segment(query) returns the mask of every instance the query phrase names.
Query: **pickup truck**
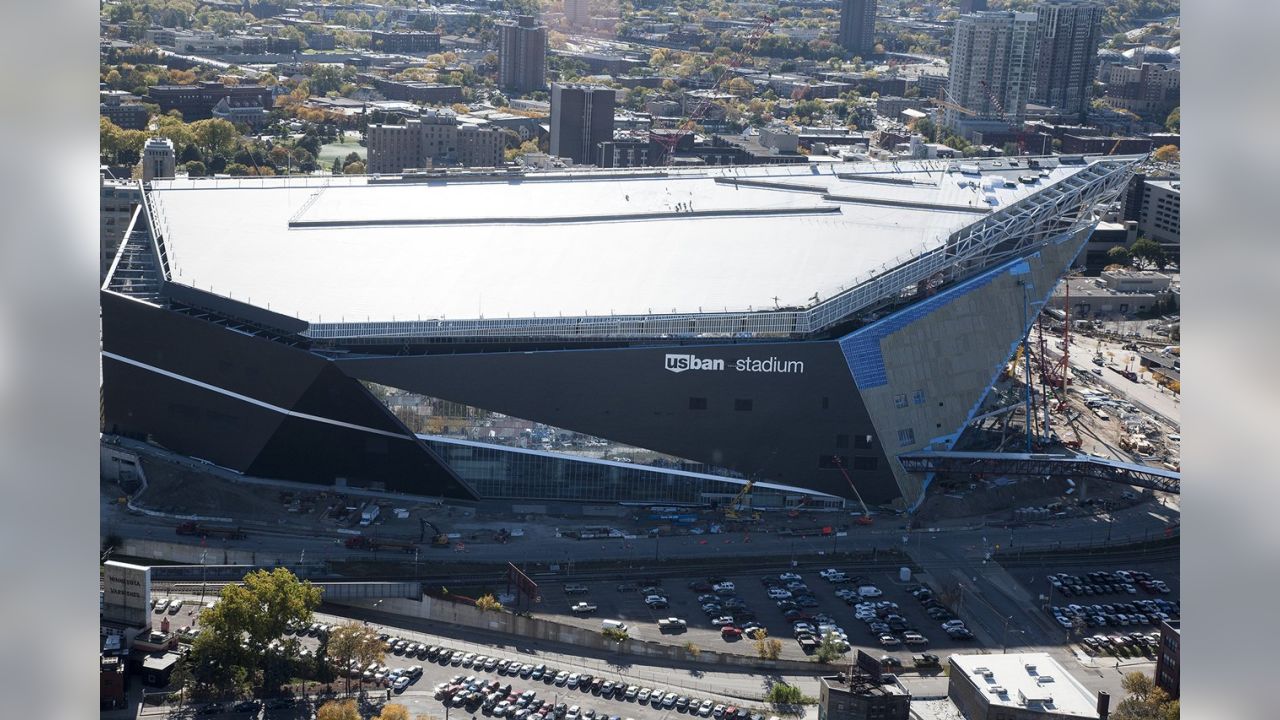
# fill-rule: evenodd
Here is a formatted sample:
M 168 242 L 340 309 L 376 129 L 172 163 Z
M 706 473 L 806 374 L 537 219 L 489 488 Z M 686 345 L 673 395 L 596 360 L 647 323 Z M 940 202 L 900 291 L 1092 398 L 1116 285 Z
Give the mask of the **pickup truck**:
M 571 611 L 577 614 L 588 614 L 597 611 L 598 608 L 596 604 L 585 602 L 579 602 L 571 606 Z
M 940 667 L 940 660 L 937 655 L 929 653 L 917 654 L 912 656 L 913 665 L 917 668 L 935 668 Z
M 657 620 L 657 624 L 661 632 L 684 632 L 687 628 L 687 622 L 681 618 L 670 617 Z

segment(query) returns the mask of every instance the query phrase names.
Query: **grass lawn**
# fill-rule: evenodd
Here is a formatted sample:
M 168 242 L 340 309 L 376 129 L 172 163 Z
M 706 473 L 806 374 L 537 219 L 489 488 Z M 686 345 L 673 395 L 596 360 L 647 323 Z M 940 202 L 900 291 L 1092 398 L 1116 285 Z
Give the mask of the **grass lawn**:
M 367 159 L 367 149 L 352 138 L 344 143 L 330 143 L 321 146 L 319 155 L 317 160 L 321 167 L 327 170 L 332 164 L 335 158 L 344 158 L 350 153 L 355 152 L 363 159 Z

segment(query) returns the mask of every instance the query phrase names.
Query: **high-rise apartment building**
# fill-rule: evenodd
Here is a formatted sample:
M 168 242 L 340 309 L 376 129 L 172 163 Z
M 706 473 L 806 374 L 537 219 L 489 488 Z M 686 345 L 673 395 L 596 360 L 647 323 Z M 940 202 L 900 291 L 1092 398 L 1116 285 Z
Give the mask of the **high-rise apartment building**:
M 525 93 L 546 89 L 546 64 L 547 28 L 531 16 L 520 16 L 515 23 L 499 23 L 499 85 L 504 89 L 518 93 Z
M 1031 96 L 1032 102 L 1054 107 L 1065 113 L 1077 115 L 1082 122 L 1090 106 L 1093 85 L 1097 70 L 1097 52 L 1101 39 L 1102 6 L 1089 0 L 1049 0 L 1036 5 L 1038 54 L 1037 72 Z
M 589 23 L 590 19 L 589 3 L 588 0 L 564 0 L 565 16 L 570 25 L 574 27 L 584 27 Z
M 948 99 L 968 110 L 968 114 L 949 108 L 946 115 L 946 124 L 954 127 L 971 122 L 991 121 L 1014 124 L 1022 122 L 1034 77 L 1037 53 L 1036 31 L 1037 17 L 1035 13 L 986 11 L 960 16 L 956 23 L 948 86 Z
M 865 55 L 874 52 L 874 28 L 877 0 L 842 0 L 841 9 L 838 42 L 841 47 L 856 55 Z
M 570 158 L 577 164 L 596 164 L 599 143 L 613 140 L 614 116 L 616 93 L 610 88 L 583 84 L 553 83 L 551 93 L 551 123 L 550 154 L 564 158 Z

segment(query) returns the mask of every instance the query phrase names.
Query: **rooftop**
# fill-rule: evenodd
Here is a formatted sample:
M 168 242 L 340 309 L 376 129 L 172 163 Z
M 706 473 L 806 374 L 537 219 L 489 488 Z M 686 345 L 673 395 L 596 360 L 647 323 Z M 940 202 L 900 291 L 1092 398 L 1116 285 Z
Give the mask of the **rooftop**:
M 907 259 L 943 245 L 951 234 L 1082 169 L 1084 165 L 1055 167 L 1034 184 L 1016 183 L 990 190 L 993 204 L 960 173 L 945 174 L 947 162 L 920 161 L 672 170 L 556 172 L 510 177 L 479 176 L 388 182 L 392 178 L 350 177 L 178 179 L 153 182 L 150 197 L 170 253 L 174 280 L 313 322 L 340 322 L 739 311 L 807 306 L 815 295 L 823 301 Z
M 984 691 L 990 704 L 1025 709 L 1041 709 L 1063 715 L 1084 718 L 1097 718 L 1096 697 L 1047 653 L 1022 653 L 993 655 L 953 655 L 949 659 L 959 673 L 952 671 L 951 682 L 966 681 Z

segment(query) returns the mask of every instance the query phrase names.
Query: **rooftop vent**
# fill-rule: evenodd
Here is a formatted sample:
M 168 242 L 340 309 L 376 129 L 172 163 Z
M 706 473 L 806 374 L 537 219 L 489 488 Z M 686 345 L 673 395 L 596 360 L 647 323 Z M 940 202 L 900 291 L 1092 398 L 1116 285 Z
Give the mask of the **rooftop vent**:
M 1036 674 L 1036 665 L 1033 663 L 1026 663 L 1024 666 L 1027 673 L 1032 675 Z

